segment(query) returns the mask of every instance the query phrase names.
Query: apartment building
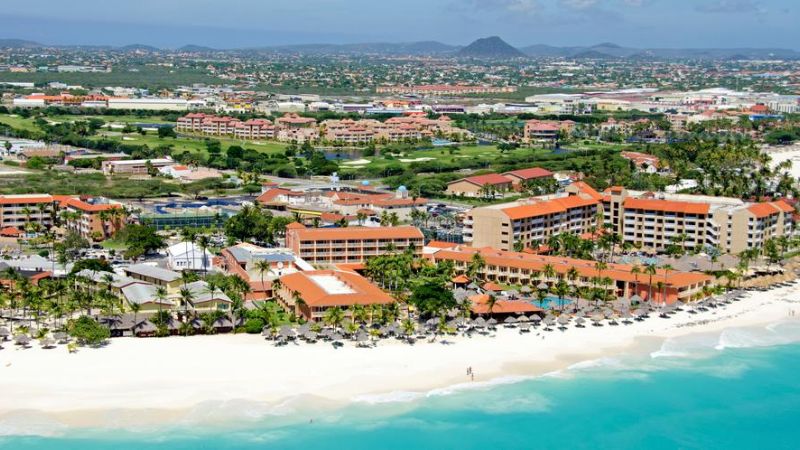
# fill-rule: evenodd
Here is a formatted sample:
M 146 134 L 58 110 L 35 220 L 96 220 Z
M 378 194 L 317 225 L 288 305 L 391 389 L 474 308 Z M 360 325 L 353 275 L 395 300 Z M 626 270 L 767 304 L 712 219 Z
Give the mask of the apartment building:
M 517 87 L 513 86 L 492 86 L 470 85 L 414 85 L 410 86 L 400 85 L 392 86 L 380 86 L 376 88 L 376 93 L 381 94 L 401 94 L 406 95 L 410 94 L 419 95 L 457 95 L 474 94 L 497 93 L 507 93 L 516 92 Z
M 232 136 L 238 139 L 249 140 L 260 140 L 275 138 L 275 127 L 272 122 L 266 119 L 251 119 L 244 122 L 231 117 L 224 117 L 199 113 L 191 113 L 178 119 L 176 126 L 177 132 L 198 133 L 214 136 Z
M 599 215 L 602 211 L 600 201 L 601 195 L 583 183 L 573 183 L 569 192 L 554 195 L 528 198 L 514 202 L 472 209 L 466 213 L 463 232 L 464 242 L 474 247 L 491 247 L 503 250 L 512 250 L 517 242 L 526 247 L 534 247 L 547 241 L 550 236 L 565 233 L 580 235 L 586 233 L 602 224 Z
M 95 240 L 103 240 L 112 236 L 119 230 L 124 227 L 126 222 L 123 209 L 121 204 L 111 202 L 103 198 L 82 199 L 78 198 L 67 198 L 59 203 L 60 210 L 74 213 L 74 218 L 68 218 L 64 222 L 65 228 L 78 234 L 85 238 Z
M 750 203 L 733 198 L 672 194 L 655 194 L 629 191 L 620 187 L 612 187 L 605 192 L 604 203 L 605 219 L 623 238 L 649 252 L 661 252 L 671 244 L 680 245 L 688 250 L 711 246 L 718 247 L 722 252 L 736 254 L 748 249 L 762 248 L 765 242 L 776 237 L 793 235 L 795 231 L 794 218 L 795 208 L 783 200 L 758 203 Z
M 568 275 L 574 269 L 578 277 L 568 280 L 570 286 L 585 287 L 602 287 L 596 282 L 597 278 L 610 278 L 613 282 L 605 287 L 614 298 L 630 298 L 635 294 L 647 301 L 670 304 L 680 300 L 684 302 L 701 298 L 705 295 L 704 288 L 713 287 L 714 277 L 699 273 L 659 269 L 654 276 L 633 273 L 633 266 L 622 264 L 607 264 L 607 268 L 598 268 L 596 261 L 574 259 L 562 257 L 538 255 L 486 248 L 480 249 L 467 247 L 454 246 L 443 248 L 430 248 L 430 258 L 435 261 L 453 261 L 457 274 L 465 274 L 475 254 L 479 254 L 485 262 L 480 274 L 482 278 L 496 283 L 529 286 L 535 289 L 542 282 L 551 285 L 562 279 L 567 279 Z M 545 267 L 552 267 L 556 275 L 550 279 L 544 275 Z
M 566 192 L 549 196 L 534 197 L 514 202 L 472 209 L 467 212 L 464 221 L 464 242 L 475 247 L 492 247 L 510 251 L 517 242 L 529 248 L 544 243 L 550 236 L 565 233 L 581 235 L 608 225 L 626 241 L 634 244 L 645 252 L 656 253 L 665 251 L 670 244 L 679 245 L 687 250 L 700 249 L 706 246 L 714 246 L 726 253 L 737 254 L 744 250 L 762 247 L 767 240 L 783 236 L 792 236 L 795 232 L 794 218 L 795 208 L 784 200 L 758 203 L 750 203 L 732 198 L 693 195 L 635 192 L 619 187 L 608 188 L 602 195 L 583 182 L 575 182 L 566 188 Z
M 111 210 L 123 208 L 121 204 L 113 203 L 103 198 L 81 198 L 59 195 L 37 194 L 27 195 L 6 195 L 0 196 L 0 228 L 7 229 L 24 230 L 29 223 L 35 223 L 43 229 L 48 229 L 54 225 L 54 219 L 60 217 L 64 218 L 63 212 L 75 213 L 63 220 L 65 229 L 76 232 L 86 238 L 101 240 L 110 236 L 125 225 L 125 221 L 123 215 L 107 213 Z
M 301 226 L 287 228 L 286 235 L 286 246 L 302 259 L 312 264 L 323 265 L 349 263 L 362 263 L 368 258 L 385 254 L 391 251 L 401 252 L 412 246 L 416 255 L 421 255 L 424 239 L 422 232 L 415 227 L 407 226 L 369 228 L 363 227 L 329 228 L 308 228 Z

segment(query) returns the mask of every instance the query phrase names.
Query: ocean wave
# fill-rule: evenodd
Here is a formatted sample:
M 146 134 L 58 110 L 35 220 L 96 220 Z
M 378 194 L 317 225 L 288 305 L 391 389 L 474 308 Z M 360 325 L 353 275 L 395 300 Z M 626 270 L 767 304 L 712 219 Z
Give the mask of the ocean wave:
M 717 343 L 714 348 L 718 350 L 777 346 L 790 344 L 796 342 L 800 342 L 800 323 L 796 321 L 784 322 L 774 323 L 761 328 L 730 328 L 726 329 L 721 332 Z

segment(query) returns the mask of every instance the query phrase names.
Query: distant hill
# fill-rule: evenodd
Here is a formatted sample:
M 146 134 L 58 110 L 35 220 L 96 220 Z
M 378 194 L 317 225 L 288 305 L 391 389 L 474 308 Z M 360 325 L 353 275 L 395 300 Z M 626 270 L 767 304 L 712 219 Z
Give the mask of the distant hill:
M 717 59 L 721 60 L 734 59 L 767 59 L 771 58 L 788 59 L 800 59 L 800 52 L 787 49 L 744 49 L 740 48 L 724 49 L 665 49 L 629 48 L 610 43 L 603 43 L 592 46 L 560 47 L 539 44 L 526 47 L 520 49 L 527 55 L 533 57 L 557 57 L 587 59 L 623 58 L 636 59 Z
M 499 37 L 493 36 L 486 38 L 478 39 L 460 50 L 456 55 L 460 57 L 486 58 L 493 59 L 507 59 L 527 56 L 524 53 L 507 43 Z
M 194 53 L 198 53 L 213 52 L 217 50 L 209 47 L 190 44 L 184 46 L 177 49 L 177 51 L 181 52 Z
M 397 55 L 427 55 L 453 53 L 460 48 L 435 41 L 419 41 L 421 42 L 397 43 L 367 43 L 345 44 L 314 44 L 292 45 L 265 47 L 251 50 L 272 51 L 286 53 L 327 54 L 374 54 Z
M 37 42 L 27 40 L 17 39 L 0 39 L 0 48 L 36 48 L 43 47 L 43 45 Z

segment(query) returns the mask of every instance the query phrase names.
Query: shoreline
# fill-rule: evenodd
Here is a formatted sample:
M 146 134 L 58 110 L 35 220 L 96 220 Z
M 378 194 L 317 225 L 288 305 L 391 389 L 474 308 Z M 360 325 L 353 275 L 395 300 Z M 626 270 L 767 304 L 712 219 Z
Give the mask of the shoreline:
M 424 397 L 521 381 L 567 370 L 572 366 L 605 357 L 653 354 L 667 340 L 695 334 L 720 333 L 729 328 L 765 327 L 778 322 L 793 322 L 799 319 L 789 313 L 800 308 L 800 284 L 760 292 L 749 292 L 741 301 L 694 315 L 685 310 L 668 319 L 655 317 L 628 325 L 576 328 L 546 332 L 537 330 L 521 335 L 517 329 L 500 328 L 490 336 L 445 337 L 434 343 L 420 342 L 412 346 L 398 341 L 381 341 L 375 348 L 358 348 L 349 343 L 339 350 L 326 343 L 291 345 L 278 347 L 256 335 L 226 335 L 161 338 L 114 338 L 106 348 L 84 349 L 70 356 L 64 348 L 20 350 L 8 342 L 0 352 L 0 388 L 5 394 L 0 400 L 0 435 L 57 433 L 76 428 L 133 429 L 200 423 L 212 425 L 248 423 L 266 416 L 280 418 L 308 407 L 317 414 L 354 404 L 407 404 Z M 473 367 L 475 381 L 466 376 L 466 368 Z

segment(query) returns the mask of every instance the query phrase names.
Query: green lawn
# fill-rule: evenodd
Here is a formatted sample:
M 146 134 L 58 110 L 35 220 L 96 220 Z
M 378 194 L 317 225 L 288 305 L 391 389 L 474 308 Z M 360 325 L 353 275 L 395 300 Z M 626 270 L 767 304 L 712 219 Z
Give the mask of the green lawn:
M 5 114 L 0 116 L 0 123 L 10 126 L 16 129 L 26 130 L 31 131 L 40 131 L 34 122 L 34 119 L 30 118 L 25 118 L 18 116 Z
M 200 152 L 206 155 L 206 147 L 205 138 L 182 136 L 175 138 L 159 138 L 157 134 L 153 132 L 148 132 L 144 135 L 137 133 L 131 133 L 123 135 L 120 131 L 102 131 L 93 139 L 107 139 L 130 145 L 147 145 L 152 148 L 155 148 L 162 145 L 171 145 L 174 151 L 180 152 L 187 151 L 194 153 Z M 253 149 L 265 153 L 283 153 L 286 148 L 286 144 L 275 142 L 268 142 L 260 143 L 217 137 L 210 137 L 210 139 L 220 141 L 223 151 L 233 145 L 238 145 L 247 149 Z

